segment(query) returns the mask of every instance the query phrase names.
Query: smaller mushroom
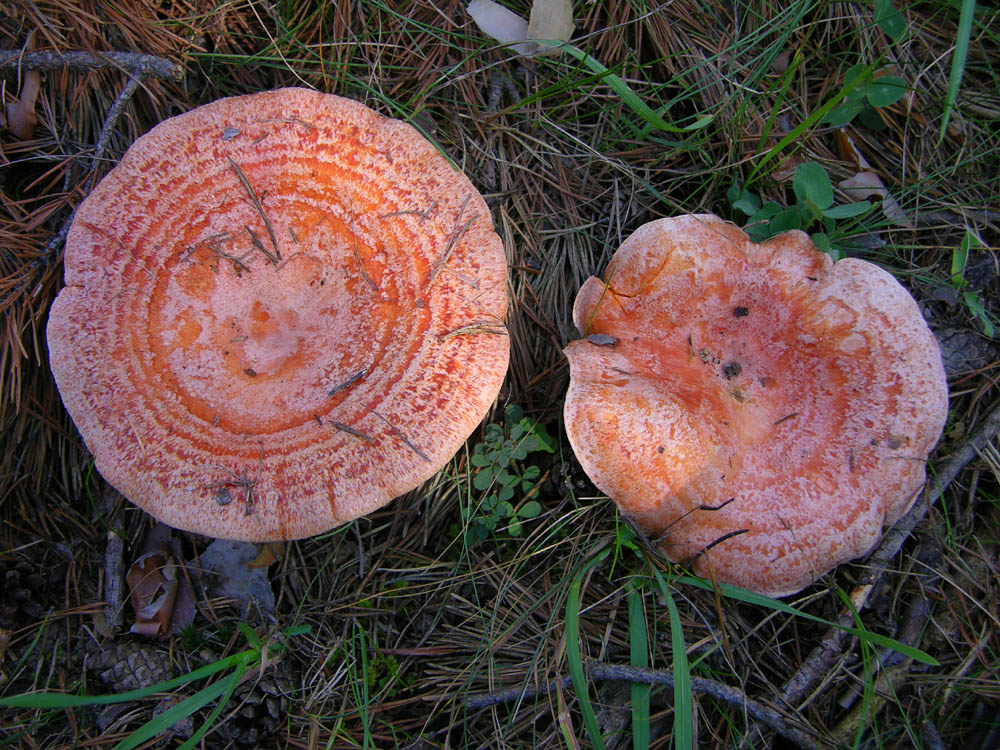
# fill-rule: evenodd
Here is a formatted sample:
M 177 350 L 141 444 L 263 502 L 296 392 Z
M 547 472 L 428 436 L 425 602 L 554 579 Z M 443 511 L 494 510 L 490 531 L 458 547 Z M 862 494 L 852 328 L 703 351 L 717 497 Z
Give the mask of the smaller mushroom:
M 925 478 L 925 463 L 943 428 L 947 410 L 947 385 L 937 344 L 909 293 L 885 270 L 855 258 L 834 263 L 801 232 L 789 232 L 757 245 L 740 229 L 710 214 L 658 220 L 640 227 L 613 256 L 604 281 L 591 277 L 578 292 L 573 318 L 583 337 L 566 348 L 571 377 L 564 413 L 568 437 L 587 475 L 674 561 L 691 565 L 696 573 L 777 597 L 795 593 L 837 565 L 868 553 L 884 530 L 910 508 Z M 615 347 L 600 344 L 616 338 Z

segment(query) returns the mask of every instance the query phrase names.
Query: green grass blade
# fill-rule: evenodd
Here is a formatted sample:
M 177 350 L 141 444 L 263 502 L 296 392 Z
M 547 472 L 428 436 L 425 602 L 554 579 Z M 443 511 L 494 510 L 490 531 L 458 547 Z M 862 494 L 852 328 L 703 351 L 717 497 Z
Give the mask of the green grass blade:
M 668 590 L 664 596 L 668 608 L 671 630 L 671 637 L 674 683 L 674 726 L 673 737 L 675 750 L 692 750 L 694 743 L 692 712 L 692 698 L 689 668 L 683 631 L 678 610 Z
M 561 44 L 560 49 L 588 67 L 593 72 L 606 82 L 611 89 L 620 97 L 626 106 L 641 117 L 647 124 L 653 128 L 676 134 L 683 134 L 705 127 L 714 119 L 714 115 L 703 115 L 697 118 L 694 123 L 686 127 L 677 127 L 667 122 L 654 110 L 647 105 L 628 85 L 623 79 L 613 73 L 596 59 L 580 49 L 569 44 Z
M 627 597 L 628 607 L 630 662 L 633 667 L 649 667 L 648 636 L 641 592 L 638 582 L 634 581 L 628 585 Z M 633 750 L 647 750 L 650 742 L 650 686 L 632 682 L 631 688 Z
M 820 121 L 839 104 L 858 86 L 865 80 L 865 75 L 858 75 L 846 82 L 840 91 L 806 118 L 788 133 L 763 156 L 756 164 L 744 187 L 747 188 L 754 183 L 757 176 L 765 166 L 791 144 L 801 140 L 804 133 Z
M 246 664 L 240 664 L 232 674 L 209 685 L 163 712 L 139 728 L 116 746 L 114 750 L 132 750 L 200 709 L 211 701 L 227 693 L 231 694 L 239 679 L 246 670 Z M 201 735 L 207 730 L 208 724 L 200 729 Z
M 975 9 L 975 0 L 963 0 L 960 11 L 959 24 L 956 34 L 955 49 L 951 65 L 947 91 L 938 143 L 944 138 L 960 85 L 964 74 L 964 70 L 967 57 Z
M 896 651 L 919 662 L 933 666 L 939 666 L 939 662 L 933 657 L 921 650 L 907 645 L 888 637 L 859 628 L 854 628 L 842 625 L 797 609 L 775 599 L 728 584 L 716 584 L 691 576 L 681 576 L 676 580 L 709 591 L 717 590 L 724 596 L 758 606 L 789 614 L 839 629 L 857 637 L 867 643 L 876 644 Z
M 143 688 L 118 694 L 91 696 L 83 696 L 49 692 L 24 694 L 0 699 L 0 707 L 31 708 L 50 708 L 57 709 L 97 705 L 105 705 L 143 699 L 187 684 L 191 682 L 209 677 L 221 671 L 231 669 L 259 657 L 259 652 L 255 650 L 248 650 L 224 658 L 174 679 Z
M 201 739 L 215 723 L 219 716 L 230 700 L 235 689 L 239 684 L 248 669 L 248 665 L 240 665 L 228 681 L 229 685 L 220 698 L 215 707 L 199 729 L 178 748 L 178 750 L 193 750 Z
M 588 566 L 577 574 L 570 585 L 567 597 L 565 631 L 567 660 L 570 674 L 585 727 L 595 750 L 604 750 L 605 747 L 590 698 L 580 650 L 579 623 L 580 601 L 582 581 Z

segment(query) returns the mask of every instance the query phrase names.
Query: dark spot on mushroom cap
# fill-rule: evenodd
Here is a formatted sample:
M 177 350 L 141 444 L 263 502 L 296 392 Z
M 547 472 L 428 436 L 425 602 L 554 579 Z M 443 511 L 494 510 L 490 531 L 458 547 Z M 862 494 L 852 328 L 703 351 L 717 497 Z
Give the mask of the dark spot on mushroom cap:
M 738 318 L 744 317 L 749 314 L 749 309 L 744 306 L 738 306 L 733 309 L 733 315 Z
M 723 372 L 727 379 L 730 379 L 739 375 L 742 371 L 742 367 L 740 363 L 736 361 L 732 361 L 723 366 Z
M 593 344 L 599 346 L 609 346 L 613 347 L 618 343 L 619 339 L 610 335 L 598 333 L 599 334 L 590 334 L 587 338 L 588 341 Z

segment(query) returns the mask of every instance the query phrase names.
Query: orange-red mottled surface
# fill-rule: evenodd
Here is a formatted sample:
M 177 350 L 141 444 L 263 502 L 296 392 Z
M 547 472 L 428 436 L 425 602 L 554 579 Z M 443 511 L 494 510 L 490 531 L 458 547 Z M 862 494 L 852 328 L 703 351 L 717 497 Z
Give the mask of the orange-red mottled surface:
M 374 510 L 431 476 L 447 462 L 485 415 L 505 376 L 510 345 L 503 323 L 507 305 L 505 256 L 485 203 L 469 181 L 412 128 L 347 99 L 301 89 L 285 89 L 215 102 L 164 122 L 139 139 L 79 208 L 65 245 L 65 287 L 53 305 L 47 329 L 51 364 L 62 398 L 105 477 L 125 496 L 168 524 L 213 536 L 257 540 L 309 536 Z
M 925 462 L 945 423 L 948 391 L 938 348 L 911 295 L 883 269 L 854 258 L 834 263 L 801 232 L 791 232 L 754 245 L 740 229 L 711 215 L 656 220 L 635 231 L 615 254 L 603 280 L 592 278 L 579 290 L 573 320 L 585 337 L 566 347 L 572 377 L 564 408 L 567 433 L 584 470 L 673 560 L 691 564 L 697 573 L 774 596 L 793 594 L 835 566 L 868 552 L 885 528 L 908 510 L 925 478 Z

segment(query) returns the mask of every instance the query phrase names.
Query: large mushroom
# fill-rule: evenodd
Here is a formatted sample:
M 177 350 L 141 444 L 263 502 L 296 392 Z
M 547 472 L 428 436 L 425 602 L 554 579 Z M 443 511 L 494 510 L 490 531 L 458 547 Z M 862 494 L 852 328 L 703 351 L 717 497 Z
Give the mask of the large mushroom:
M 912 297 L 889 273 L 870 263 L 852 258 L 834 263 L 801 232 L 789 232 L 757 245 L 739 228 L 709 214 L 657 220 L 638 228 L 613 256 L 603 281 L 592 277 L 581 287 L 574 306 L 574 322 L 584 337 L 567 346 L 571 380 L 565 403 L 566 432 L 581 464 L 593 481 L 675 561 L 690 564 L 697 573 L 777 597 L 797 592 L 835 566 L 865 554 L 912 504 L 925 478 L 925 462 L 945 423 L 948 391 L 938 348 Z
M 465 176 L 410 125 L 378 115 L 355 101 L 302 89 L 286 89 L 217 101 L 161 123 L 140 139 L 80 206 L 66 241 L 65 286 L 52 307 L 47 330 L 51 364 L 62 398 L 104 477 L 128 498 L 171 526 L 214 536 L 247 540 L 289 539 L 312 535 L 376 509 L 435 474 L 466 440 L 496 397 L 507 369 L 509 342 L 503 322 L 507 305 L 505 256 L 484 201 Z

